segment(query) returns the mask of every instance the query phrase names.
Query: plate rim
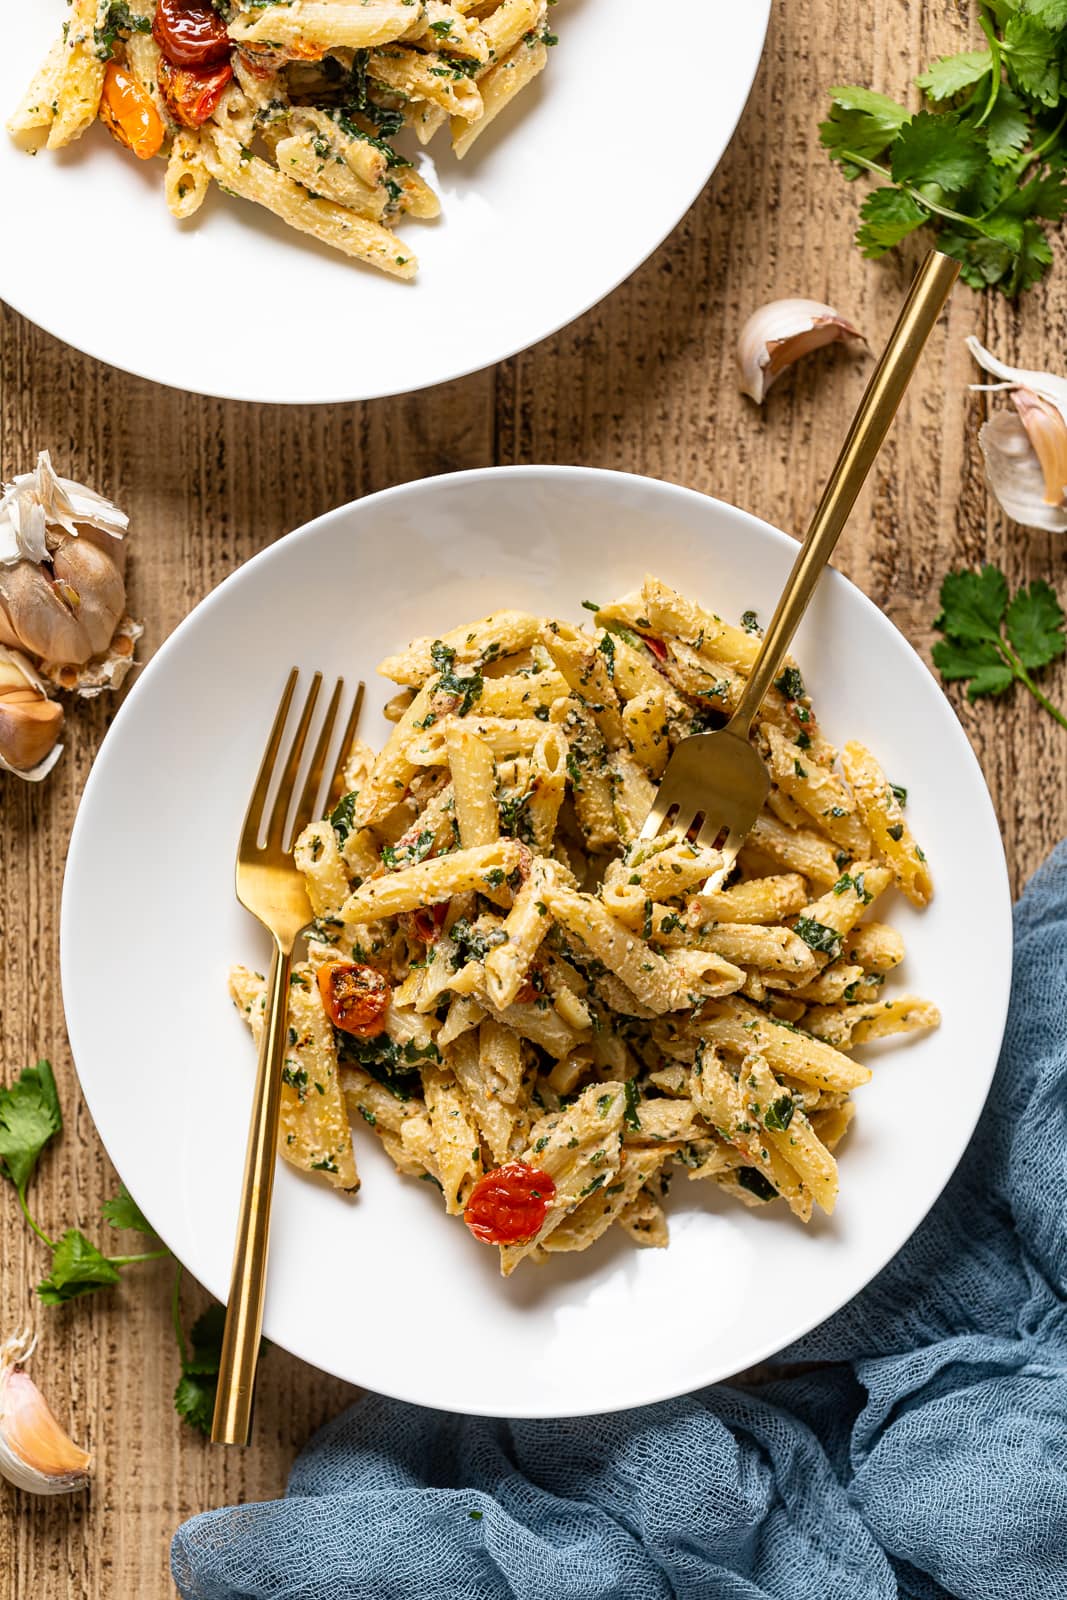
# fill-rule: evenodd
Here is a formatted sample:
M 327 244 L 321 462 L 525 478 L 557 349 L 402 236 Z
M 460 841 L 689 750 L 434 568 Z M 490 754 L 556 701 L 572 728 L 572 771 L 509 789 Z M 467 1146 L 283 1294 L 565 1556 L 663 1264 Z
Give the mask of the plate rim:
M 888 1250 L 873 1253 L 862 1285 L 827 1305 L 814 1317 L 801 1312 L 788 1335 L 755 1344 L 744 1367 L 716 1373 L 691 1387 L 668 1381 L 666 1386 L 591 1412 L 573 1404 L 498 1407 L 489 1405 L 458 1414 L 530 1420 L 547 1420 L 611 1414 L 660 1403 L 732 1379 L 739 1372 L 761 1364 L 831 1319 L 866 1290 L 922 1226 L 952 1180 L 986 1108 L 1006 1028 L 1012 985 L 1013 959 L 1013 904 L 1000 824 L 982 768 L 959 719 L 929 667 L 895 623 L 844 573 L 832 566 L 827 569 L 830 583 L 847 585 L 862 602 L 862 608 L 894 632 L 946 704 L 956 742 L 978 783 L 987 815 L 999 843 L 993 873 L 986 861 L 1000 950 L 1001 994 L 990 1016 L 989 1039 L 995 1040 L 982 1097 L 972 1118 L 954 1130 L 940 1183 L 909 1232 Z M 779 528 L 743 508 L 671 481 L 613 469 L 548 463 L 482 467 L 412 479 L 349 502 L 321 514 L 258 551 L 228 575 L 187 613 L 146 663 L 120 705 L 94 759 L 79 801 L 65 861 L 60 911 L 60 982 L 69 1046 L 78 1083 L 98 1137 L 121 1178 L 121 1171 L 94 1113 L 93 1100 L 78 1066 L 77 1026 L 65 1008 L 68 937 L 75 891 L 71 887 L 88 814 L 84 802 L 101 779 L 100 756 L 113 732 L 126 718 L 127 708 L 195 616 L 214 607 L 220 595 L 250 567 L 270 561 L 281 545 L 316 538 L 323 528 L 369 506 L 434 486 L 472 484 L 488 479 L 545 477 L 608 481 L 619 486 L 636 482 L 644 487 L 676 495 L 749 525 L 755 524 L 785 551 L 796 551 L 797 541 Z M 452 1411 L 406 1389 L 402 1381 L 372 1388 L 329 1362 L 314 1360 L 267 1331 L 264 1335 L 301 1361 L 356 1388 L 431 1410 Z M 173 1248 L 165 1234 L 158 1234 L 187 1272 L 214 1296 L 223 1300 Z
M 744 85 L 729 121 L 729 132 L 716 159 L 708 166 L 677 215 L 641 253 L 605 287 L 560 320 L 551 315 L 548 326 L 508 347 L 489 359 L 461 365 L 453 371 L 428 377 L 400 390 L 387 384 L 352 393 L 344 389 L 312 396 L 279 392 L 256 394 L 243 390 L 183 385 L 145 370 L 139 362 L 120 365 L 90 344 L 72 339 L 57 329 L 52 318 L 42 321 L 0 289 L 0 300 L 26 320 L 57 340 L 91 359 L 138 380 L 155 383 L 167 389 L 219 401 L 284 407 L 359 404 L 417 393 L 460 380 L 491 369 L 558 334 L 614 294 L 619 287 L 634 275 L 684 221 L 727 154 L 754 87 L 765 52 L 773 0 L 746 0 L 749 8 L 763 7 L 762 26 L 757 28 L 758 44 L 746 84 L 744 72 L 739 79 L 729 78 Z M 8 137 L 0 128 L 0 137 Z

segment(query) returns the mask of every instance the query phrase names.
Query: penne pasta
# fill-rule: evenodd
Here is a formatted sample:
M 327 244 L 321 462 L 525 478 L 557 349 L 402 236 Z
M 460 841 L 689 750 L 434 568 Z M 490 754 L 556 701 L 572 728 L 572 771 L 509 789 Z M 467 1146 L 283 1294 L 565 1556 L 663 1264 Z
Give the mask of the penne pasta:
M 286 1090 L 288 1158 L 347 1188 L 358 1182 L 345 1139 L 348 1123 L 377 1136 L 400 1174 L 430 1181 L 477 1237 L 499 1245 L 502 1271 L 589 1247 L 616 1224 L 637 1245 L 667 1244 L 665 1194 L 671 1165 L 755 1210 L 780 1199 L 799 1223 L 836 1206 L 840 1176 L 833 1152 L 853 1119 L 853 1096 L 872 1076 L 853 1050 L 896 1033 L 925 1031 L 940 1020 L 930 1001 L 886 992 L 905 945 L 888 920 L 894 887 L 923 893 L 910 834 L 900 833 L 906 860 L 885 845 L 901 802 L 864 746 L 848 746 L 843 780 L 795 666 L 785 668 L 753 733 L 775 772 L 769 799 L 724 886 L 706 891 L 723 858 L 675 829 L 639 837 L 667 754 L 702 719 L 709 673 L 737 696 L 756 651 L 753 637 L 650 577 L 637 592 L 598 612 L 595 633 L 512 609 L 413 642 L 379 669 L 401 689 L 382 751 L 356 743 L 344 762 L 348 794 L 301 833 L 294 850 L 316 921 L 289 1012 L 299 1020 Z M 237 968 L 231 985 L 254 1030 L 263 981 Z M 469 14 L 484 30 L 497 12 L 489 5 L 467 13 L 441 3 L 431 17 L 450 28 Z M 311 125 L 278 139 L 280 154 L 315 137 Z M 354 995 L 351 1026 L 336 996 Z M 303 1076 L 325 1086 L 312 1103 Z

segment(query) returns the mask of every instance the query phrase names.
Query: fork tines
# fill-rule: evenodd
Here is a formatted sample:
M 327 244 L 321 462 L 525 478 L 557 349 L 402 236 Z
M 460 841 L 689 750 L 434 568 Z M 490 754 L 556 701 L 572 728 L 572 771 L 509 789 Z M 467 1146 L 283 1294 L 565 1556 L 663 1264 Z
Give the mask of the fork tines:
M 366 686 L 360 680 L 338 749 L 326 793 L 322 794 L 327 758 L 332 744 L 344 689 L 344 678 L 337 678 L 295 806 L 291 807 L 292 796 L 297 793 L 297 782 L 323 679 L 322 672 L 315 671 L 284 759 L 279 765 L 279 756 L 300 672 L 294 666 L 288 676 L 249 803 L 240 844 L 240 855 L 259 848 L 259 836 L 265 831 L 264 850 L 276 855 L 285 855 L 306 825 L 336 803 L 344 789 L 343 767 L 357 727 Z M 268 811 L 267 801 L 272 788 L 275 796 Z

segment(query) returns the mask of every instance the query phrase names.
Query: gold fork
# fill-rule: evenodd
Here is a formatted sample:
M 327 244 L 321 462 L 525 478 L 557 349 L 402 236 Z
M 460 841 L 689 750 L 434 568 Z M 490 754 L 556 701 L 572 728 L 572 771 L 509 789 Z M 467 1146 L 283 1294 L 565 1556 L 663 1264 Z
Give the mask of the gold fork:
M 236 891 L 238 900 L 271 934 L 274 946 L 267 991 L 265 1025 L 259 1056 L 211 1438 L 216 1443 L 248 1444 L 262 1319 L 286 1035 L 289 980 L 294 943 L 313 918 L 302 877 L 291 856 L 292 843 L 314 816 L 323 814 L 316 805 L 344 687 L 342 678 L 337 680 L 296 805 L 291 828 L 286 829 L 303 755 L 323 676 L 315 673 L 291 742 L 280 768 L 278 758 L 299 673 L 293 668 L 283 693 L 245 817 L 237 854 Z M 365 687 L 360 681 L 324 801 L 328 810 L 341 797 L 344 762 L 356 731 Z M 276 776 L 279 784 L 268 816 L 266 803 Z M 265 843 L 261 848 L 258 836 L 265 829 Z
M 762 758 L 749 741 L 751 728 L 766 693 L 781 666 L 793 636 L 892 421 L 908 383 L 958 274 L 960 264 L 940 252 L 931 251 L 917 274 L 894 329 L 867 388 L 791 572 L 734 714 L 723 729 L 689 736 L 678 745 L 669 761 L 640 838 L 653 839 L 666 824 L 695 835 L 700 845 L 711 846 L 719 840 L 724 862 L 707 886 L 712 890 L 723 881 L 761 810 L 770 789 L 770 777 Z

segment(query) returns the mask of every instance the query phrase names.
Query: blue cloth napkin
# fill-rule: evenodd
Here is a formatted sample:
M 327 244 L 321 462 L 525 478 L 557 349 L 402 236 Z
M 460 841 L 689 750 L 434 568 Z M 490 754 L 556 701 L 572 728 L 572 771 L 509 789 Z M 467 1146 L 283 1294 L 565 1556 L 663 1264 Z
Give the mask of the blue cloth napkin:
M 206 1512 L 180 1527 L 172 1546 L 173 1577 L 186 1600 L 647 1600 L 943 1600 L 1067 1600 L 1067 842 L 1033 879 L 1015 913 L 1016 974 L 1006 1040 L 989 1105 L 959 1169 L 927 1221 L 862 1295 L 784 1355 L 773 1380 L 754 1386 L 721 1385 L 654 1408 L 564 1422 L 507 1422 L 462 1418 L 368 1397 L 319 1432 L 296 1463 L 284 1500 Z

